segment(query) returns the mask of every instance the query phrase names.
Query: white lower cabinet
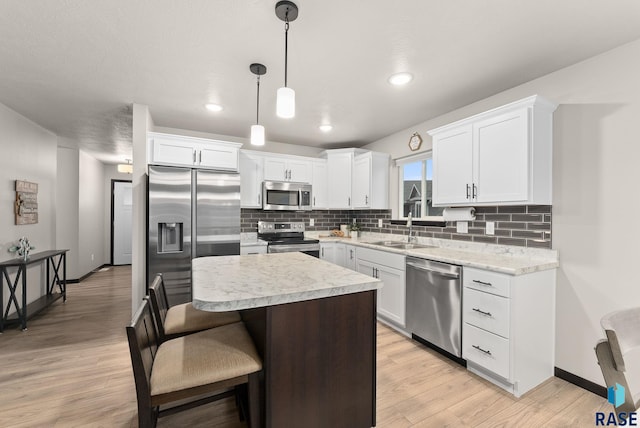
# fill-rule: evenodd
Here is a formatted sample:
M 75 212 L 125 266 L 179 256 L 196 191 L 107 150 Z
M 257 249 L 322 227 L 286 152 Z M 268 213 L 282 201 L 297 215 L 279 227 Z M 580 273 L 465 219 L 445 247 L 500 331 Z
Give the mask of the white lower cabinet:
M 345 244 L 336 242 L 328 242 L 326 243 L 320 243 L 320 258 L 327 261 L 345 267 Z
M 358 248 L 356 260 L 356 270 L 361 273 L 372 276 L 383 281 L 383 287 L 377 291 L 377 307 L 378 315 L 391 322 L 401 327 L 405 327 L 406 320 L 405 315 L 406 301 L 405 270 L 405 256 L 383 251 L 374 250 L 367 248 Z
M 356 249 L 357 247 L 353 245 L 345 244 L 345 263 L 344 267 L 348 268 L 355 271 L 357 270 L 356 261 Z
M 471 371 L 512 393 L 518 397 L 554 375 L 555 321 L 555 269 L 514 276 L 473 268 L 465 267 L 463 271 L 463 357 L 467 362 L 467 368 Z

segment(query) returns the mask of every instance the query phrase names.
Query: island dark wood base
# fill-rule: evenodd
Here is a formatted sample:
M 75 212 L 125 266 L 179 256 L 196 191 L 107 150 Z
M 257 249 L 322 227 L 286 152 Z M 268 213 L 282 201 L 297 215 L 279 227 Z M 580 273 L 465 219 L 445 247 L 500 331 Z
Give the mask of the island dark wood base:
M 323 428 L 369 428 L 375 426 L 376 374 L 376 291 L 357 293 L 241 311 L 242 317 L 263 359 L 264 371 L 263 387 L 264 419 L 266 428 L 288 427 Z

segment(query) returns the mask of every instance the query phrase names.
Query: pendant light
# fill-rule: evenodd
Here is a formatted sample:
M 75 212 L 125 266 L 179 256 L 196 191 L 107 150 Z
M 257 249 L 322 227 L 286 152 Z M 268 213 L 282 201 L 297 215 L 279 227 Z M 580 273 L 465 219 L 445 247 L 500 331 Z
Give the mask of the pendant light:
M 251 126 L 251 141 L 250 139 L 252 145 L 261 146 L 265 144 L 265 131 L 263 126 L 259 124 L 259 105 L 260 83 L 260 76 L 266 74 L 267 68 L 262 64 L 254 63 L 250 65 L 250 71 L 257 76 L 257 92 L 256 115 L 256 124 Z
M 285 66 L 284 87 L 279 88 L 277 92 L 277 115 L 282 118 L 293 118 L 295 115 L 295 91 L 287 86 L 288 45 L 288 37 L 289 23 L 295 20 L 298 15 L 298 7 L 291 1 L 284 0 L 278 2 L 275 7 L 275 11 L 278 18 L 285 22 Z

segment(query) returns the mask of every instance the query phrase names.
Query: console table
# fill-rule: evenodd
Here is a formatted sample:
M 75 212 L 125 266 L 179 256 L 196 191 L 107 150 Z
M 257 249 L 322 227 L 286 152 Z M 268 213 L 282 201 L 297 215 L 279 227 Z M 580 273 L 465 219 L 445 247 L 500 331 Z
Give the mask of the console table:
M 50 250 L 31 254 L 25 261 L 22 257 L 0 262 L 0 308 L 4 303 L 3 297 L 4 284 L 5 280 L 9 290 L 9 298 L 0 318 L 0 333 L 6 324 L 20 323 L 22 330 L 27 330 L 27 320 L 34 316 L 60 298 L 66 301 L 66 254 L 68 250 Z M 31 264 L 43 264 L 46 260 L 46 294 L 27 305 L 27 269 Z M 21 305 L 16 292 L 21 283 Z M 8 315 L 13 304 L 17 312 L 10 317 Z M 15 276 L 12 281 L 9 271 L 16 267 Z M 59 292 L 54 293 L 54 289 L 57 284 L 59 288 Z

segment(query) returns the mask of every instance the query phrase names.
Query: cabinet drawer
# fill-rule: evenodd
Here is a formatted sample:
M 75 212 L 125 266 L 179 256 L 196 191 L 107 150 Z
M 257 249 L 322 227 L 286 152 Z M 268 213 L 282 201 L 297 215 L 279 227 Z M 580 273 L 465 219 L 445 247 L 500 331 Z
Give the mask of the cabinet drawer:
M 463 285 L 466 287 L 506 297 L 510 297 L 510 288 L 511 276 L 499 273 L 472 268 L 465 267 L 463 273 Z
M 405 255 L 396 254 L 389 252 L 360 247 L 357 251 L 357 256 L 358 260 L 365 260 L 373 263 L 390 267 L 404 271 L 405 269 Z
M 510 378 L 510 367 L 509 340 L 483 330 L 464 322 L 463 329 L 463 358 L 473 362 L 498 375 L 506 379 Z
M 509 314 L 510 302 L 508 298 L 483 292 L 470 288 L 465 287 L 463 291 L 463 321 L 472 325 L 496 334 L 505 338 L 509 338 L 509 327 L 510 323 Z

